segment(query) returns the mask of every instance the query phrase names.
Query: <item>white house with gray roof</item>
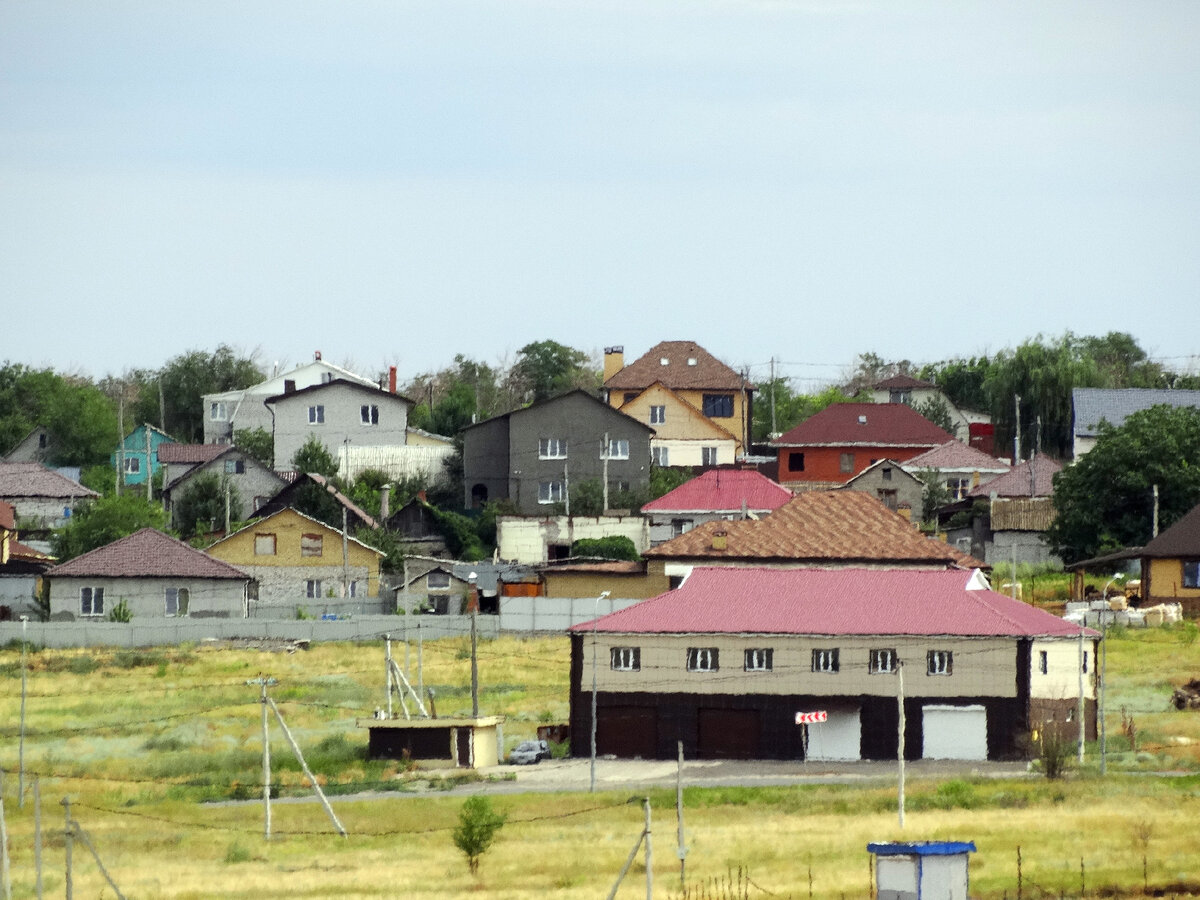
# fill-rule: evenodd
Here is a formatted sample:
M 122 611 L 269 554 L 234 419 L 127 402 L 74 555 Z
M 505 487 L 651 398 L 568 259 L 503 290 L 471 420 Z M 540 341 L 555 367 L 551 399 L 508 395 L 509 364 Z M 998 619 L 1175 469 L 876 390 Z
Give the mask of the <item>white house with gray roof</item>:
M 1100 422 L 1107 421 L 1112 427 L 1120 427 L 1130 415 L 1157 405 L 1168 405 L 1174 407 L 1200 407 L 1200 390 L 1131 389 L 1074 388 L 1072 394 L 1074 415 L 1073 436 L 1073 457 L 1077 460 L 1093 448 L 1099 435 Z

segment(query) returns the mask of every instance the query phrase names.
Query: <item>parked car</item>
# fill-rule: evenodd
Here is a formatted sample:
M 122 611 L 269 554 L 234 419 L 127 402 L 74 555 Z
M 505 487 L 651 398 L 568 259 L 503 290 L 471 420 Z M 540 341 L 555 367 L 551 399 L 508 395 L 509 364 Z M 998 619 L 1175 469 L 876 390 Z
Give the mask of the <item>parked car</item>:
M 510 753 L 509 762 L 513 764 L 522 765 L 536 764 L 542 759 L 551 759 L 551 753 L 547 742 L 539 740 L 528 740 L 522 742 Z

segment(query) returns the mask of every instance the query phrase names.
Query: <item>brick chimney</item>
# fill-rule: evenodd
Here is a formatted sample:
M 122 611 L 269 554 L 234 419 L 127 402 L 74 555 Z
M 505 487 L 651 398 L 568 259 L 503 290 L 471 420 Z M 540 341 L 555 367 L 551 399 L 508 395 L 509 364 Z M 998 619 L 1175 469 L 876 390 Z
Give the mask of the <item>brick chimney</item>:
M 624 359 L 623 346 L 613 346 L 604 348 L 604 358 L 603 381 L 608 380 L 624 368 Z
M 395 395 L 397 388 L 397 367 L 393 365 L 389 366 L 388 375 L 388 392 Z

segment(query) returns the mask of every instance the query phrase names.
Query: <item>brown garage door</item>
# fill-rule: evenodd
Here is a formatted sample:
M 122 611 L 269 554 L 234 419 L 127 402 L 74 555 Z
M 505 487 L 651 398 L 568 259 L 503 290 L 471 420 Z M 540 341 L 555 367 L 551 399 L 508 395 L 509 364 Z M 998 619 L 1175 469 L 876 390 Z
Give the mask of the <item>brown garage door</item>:
M 698 754 L 701 758 L 755 759 L 760 757 L 760 716 L 757 710 L 740 710 L 701 708 L 698 712 L 699 737 Z
M 653 709 L 644 707 L 608 707 L 597 710 L 597 753 L 614 755 L 623 758 L 639 757 L 649 759 L 655 758 L 657 739 L 656 715 Z

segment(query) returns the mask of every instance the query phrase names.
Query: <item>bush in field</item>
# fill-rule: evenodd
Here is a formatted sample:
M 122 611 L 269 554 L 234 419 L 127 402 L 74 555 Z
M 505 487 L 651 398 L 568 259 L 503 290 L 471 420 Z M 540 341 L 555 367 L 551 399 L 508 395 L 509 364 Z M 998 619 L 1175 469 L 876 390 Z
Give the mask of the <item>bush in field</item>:
M 456 847 L 466 855 L 470 872 L 474 875 L 478 874 L 479 859 L 492 843 L 496 835 L 505 822 L 505 815 L 495 812 L 488 797 L 481 795 L 476 795 L 467 799 L 460 810 L 458 826 L 454 829 L 452 837 Z
M 1071 729 L 1067 723 L 1044 721 L 1038 730 L 1036 742 L 1037 756 L 1043 773 L 1047 779 L 1058 779 L 1064 774 L 1072 753 L 1076 746 L 1076 741 L 1072 739 Z

